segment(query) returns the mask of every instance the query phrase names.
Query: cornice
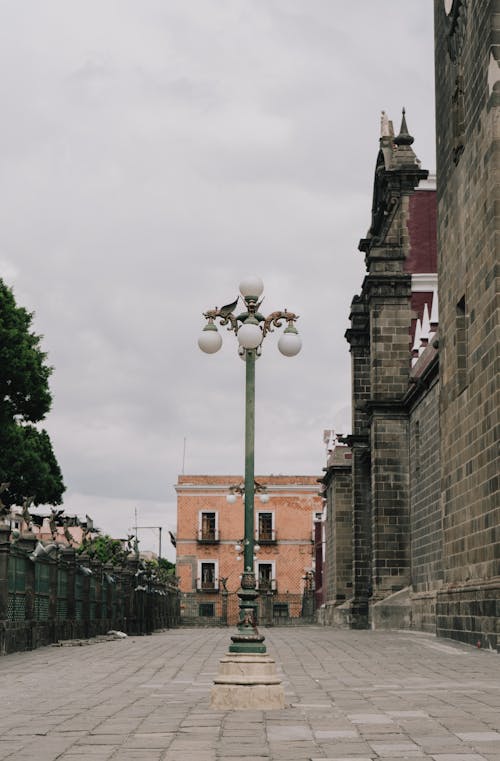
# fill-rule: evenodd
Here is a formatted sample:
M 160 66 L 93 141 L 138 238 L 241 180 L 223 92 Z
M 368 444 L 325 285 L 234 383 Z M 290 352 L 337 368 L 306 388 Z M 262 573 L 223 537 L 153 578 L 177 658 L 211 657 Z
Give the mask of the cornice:
M 362 287 L 363 293 L 369 301 L 374 298 L 381 298 L 385 299 L 398 298 L 409 298 L 411 294 L 411 273 L 402 272 L 400 273 L 370 273 L 365 276 Z
M 399 397 L 400 398 L 384 399 L 371 399 L 359 405 L 359 408 L 363 411 L 369 414 L 371 418 L 381 416 L 395 418 L 400 418 L 407 417 L 407 410 L 403 398 Z
M 410 384 L 407 392 L 403 400 L 406 408 L 410 411 L 439 379 L 439 353 L 435 350 L 434 353 L 429 359 L 428 363 L 423 367 L 421 372 L 417 375 L 410 376 Z

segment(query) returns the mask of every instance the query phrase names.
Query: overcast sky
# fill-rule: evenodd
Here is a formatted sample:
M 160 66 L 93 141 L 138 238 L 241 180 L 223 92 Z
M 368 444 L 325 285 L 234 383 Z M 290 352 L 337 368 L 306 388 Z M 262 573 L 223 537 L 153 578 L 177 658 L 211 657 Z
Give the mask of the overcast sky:
M 17 302 L 36 314 L 34 324 L 52 365 L 53 409 L 45 422 L 67 485 L 65 512 L 91 515 L 103 531 L 122 537 L 134 523 L 135 508 L 140 526 L 163 526 L 168 557 L 175 558 L 165 534 L 176 525 L 175 483 L 179 473 L 243 473 L 244 373 L 233 334 L 224 333 L 224 347 L 217 355 L 203 355 L 196 346 L 204 310 L 233 301 L 243 276 L 257 273 L 265 282 L 264 313 L 286 308 L 299 314 L 303 351 L 289 360 L 278 353 L 275 333 L 267 338 L 257 365 L 256 466 L 257 473 L 320 474 L 325 461 L 322 430 L 350 431 L 350 357 L 344 336 L 352 297 L 360 288 L 365 266 L 356 246 L 368 229 L 382 108 L 399 128 L 403 105 L 416 152 L 426 169 L 434 170 L 433 37 L 431 0 L 23 0 L 2 0 L 0 7 L 0 275 L 14 290 Z M 157 531 L 140 530 L 141 549 L 157 549 Z

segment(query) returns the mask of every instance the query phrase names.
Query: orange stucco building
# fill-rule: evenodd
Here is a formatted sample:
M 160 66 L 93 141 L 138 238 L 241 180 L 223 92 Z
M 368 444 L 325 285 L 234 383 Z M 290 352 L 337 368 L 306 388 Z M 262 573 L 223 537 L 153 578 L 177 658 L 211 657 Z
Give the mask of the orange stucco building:
M 176 485 L 177 499 L 177 553 L 176 566 L 181 592 L 181 618 L 186 623 L 236 623 L 238 619 L 238 604 L 237 591 L 243 566 L 242 553 L 236 549 L 244 536 L 244 499 L 239 495 L 232 505 L 226 500 L 232 488 L 241 484 L 242 476 L 181 475 Z M 264 624 L 278 623 L 302 616 L 305 601 L 310 599 L 312 572 L 314 568 L 314 523 L 321 519 L 322 509 L 317 476 L 271 476 L 256 476 L 256 482 L 265 489 L 264 502 L 258 492 L 255 497 L 255 539 L 258 549 L 255 555 L 255 574 L 259 592 L 259 623 Z

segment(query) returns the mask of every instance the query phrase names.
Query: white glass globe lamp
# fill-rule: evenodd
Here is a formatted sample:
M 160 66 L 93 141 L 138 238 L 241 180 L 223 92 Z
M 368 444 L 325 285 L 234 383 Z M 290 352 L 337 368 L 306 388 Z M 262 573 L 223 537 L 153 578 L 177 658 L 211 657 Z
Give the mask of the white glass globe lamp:
M 200 349 L 206 353 L 211 354 L 215 353 L 222 347 L 222 338 L 213 322 L 208 322 L 198 340 L 198 345 Z
M 256 544 L 255 543 L 254 549 L 255 553 L 258 553 L 259 552 L 261 548 L 260 549 L 260 545 Z
M 231 493 L 226 496 L 226 501 L 230 504 L 235 504 L 237 500 L 237 498 L 236 494 L 232 493 Z
M 257 276 L 247 276 L 241 281 L 239 286 L 241 295 L 246 299 L 257 301 L 263 292 L 264 286 L 262 279 Z
M 260 501 L 263 503 L 268 503 L 269 501 L 269 495 L 266 493 L 262 493 L 260 496 Z
M 250 318 L 239 327 L 237 335 L 239 345 L 248 350 L 255 349 L 259 346 L 263 338 L 262 332 L 257 321 L 254 319 Z
M 294 356 L 300 352 L 302 344 L 302 341 L 296 329 L 293 325 L 289 325 L 282 334 L 278 342 L 278 349 L 283 355 L 289 357 Z
M 236 544 L 235 546 L 235 550 L 237 553 L 241 553 L 242 549 L 242 546 L 240 544 Z

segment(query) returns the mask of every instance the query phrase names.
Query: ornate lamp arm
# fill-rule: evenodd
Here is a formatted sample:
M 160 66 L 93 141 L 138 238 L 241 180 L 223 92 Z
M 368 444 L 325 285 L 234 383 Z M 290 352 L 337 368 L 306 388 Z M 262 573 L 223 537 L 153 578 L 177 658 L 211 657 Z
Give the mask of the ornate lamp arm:
M 237 325 L 237 320 L 234 314 L 230 312 L 225 311 L 224 307 L 220 309 L 216 307 L 202 314 L 209 321 L 213 321 L 218 318 L 220 321 L 220 325 L 223 326 L 230 324 L 227 330 L 231 330 L 237 333 L 238 326 Z
M 288 326 L 291 326 L 298 319 L 298 315 L 287 311 L 286 309 L 283 311 L 276 311 L 272 313 L 264 319 L 263 330 L 263 337 L 269 332 L 273 332 L 274 327 L 282 327 L 282 321 L 285 320 L 288 322 Z

